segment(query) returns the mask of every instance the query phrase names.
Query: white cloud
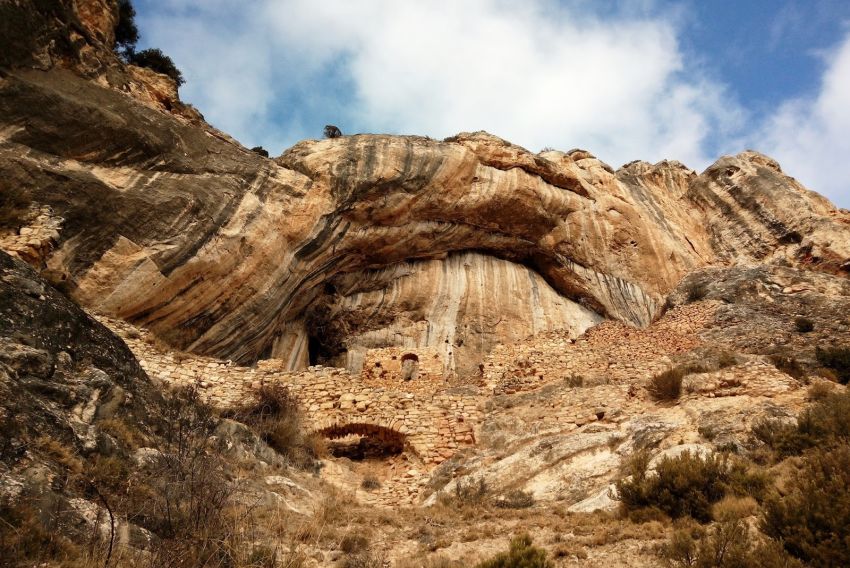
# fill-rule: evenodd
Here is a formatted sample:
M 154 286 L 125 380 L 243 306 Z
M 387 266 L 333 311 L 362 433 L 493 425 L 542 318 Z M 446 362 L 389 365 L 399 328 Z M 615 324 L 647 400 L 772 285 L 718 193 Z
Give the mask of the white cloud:
M 791 100 L 782 105 L 765 124 L 756 138 L 753 145 L 778 160 L 785 172 L 798 178 L 804 185 L 826 196 L 840 206 L 850 207 L 850 31 L 835 51 L 827 56 L 827 64 L 818 93 L 814 96 Z
M 651 0 L 627 12 L 609 5 L 604 14 L 594 15 L 593 4 L 578 0 L 568 5 L 550 0 L 529 0 L 520 3 L 501 0 L 435 0 L 427 2 L 392 0 L 259 0 L 249 3 L 221 0 L 166 0 L 142 21 L 146 39 L 170 53 L 189 79 L 182 96 L 197 105 L 211 122 L 250 145 L 261 142 L 275 152 L 303 137 L 317 137 L 326 122 L 337 123 L 343 130 L 424 134 L 442 138 L 460 131 L 484 129 L 535 151 L 546 145 L 561 148 L 584 147 L 615 166 L 634 159 L 678 159 L 697 169 L 716 158 L 705 154 L 706 139 L 740 127 L 743 113 L 721 87 L 684 61 L 677 39 L 681 27 L 676 16 L 658 17 Z

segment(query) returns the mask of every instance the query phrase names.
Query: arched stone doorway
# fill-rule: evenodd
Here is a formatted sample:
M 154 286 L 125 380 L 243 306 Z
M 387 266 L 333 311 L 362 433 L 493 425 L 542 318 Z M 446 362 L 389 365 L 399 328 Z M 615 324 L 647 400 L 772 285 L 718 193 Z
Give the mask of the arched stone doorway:
M 336 457 L 344 457 L 358 461 L 368 459 L 382 459 L 398 455 L 409 449 L 406 443 L 406 436 L 398 431 L 378 425 L 366 423 L 351 423 L 331 426 L 318 430 L 318 433 L 329 440 L 328 450 L 330 454 Z
M 405 381 L 415 380 L 418 376 L 419 368 L 419 359 L 417 355 L 412 353 L 407 353 L 401 356 L 401 378 Z

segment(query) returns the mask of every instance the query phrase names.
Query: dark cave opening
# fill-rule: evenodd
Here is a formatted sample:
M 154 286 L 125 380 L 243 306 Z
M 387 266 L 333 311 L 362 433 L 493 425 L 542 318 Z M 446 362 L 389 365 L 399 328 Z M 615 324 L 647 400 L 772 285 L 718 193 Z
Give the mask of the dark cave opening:
M 306 312 L 305 324 L 307 333 L 309 365 L 343 366 L 347 349 L 344 342 L 347 334 L 347 329 L 334 308 L 334 296 L 336 289 L 331 283 L 324 283 L 324 295 L 319 296 Z
M 316 337 L 309 335 L 308 338 L 308 353 L 309 365 L 313 366 L 319 364 L 319 358 L 322 351 L 320 343 Z
M 332 329 L 328 326 L 323 325 L 319 326 L 308 326 L 308 353 L 309 365 L 344 366 L 344 355 L 347 351 L 341 341 L 334 341 L 335 336 Z

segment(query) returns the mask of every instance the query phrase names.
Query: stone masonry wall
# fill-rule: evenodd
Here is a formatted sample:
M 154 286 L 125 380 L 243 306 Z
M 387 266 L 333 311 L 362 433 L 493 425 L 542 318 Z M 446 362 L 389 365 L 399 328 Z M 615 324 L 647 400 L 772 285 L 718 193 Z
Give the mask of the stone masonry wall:
M 287 385 L 301 402 L 306 426 L 313 431 L 358 424 L 374 425 L 403 434 L 410 448 L 428 466 L 438 465 L 461 448 L 475 443 L 475 427 L 481 420 L 485 392 L 469 387 L 462 394 L 440 391 L 441 381 L 434 385 L 432 367 L 425 365 L 425 372 L 415 379 L 403 382 L 397 373 L 352 375 L 344 369 L 316 366 L 300 372 L 287 372 L 284 360 L 261 360 L 255 368 L 241 367 L 226 361 L 169 351 L 148 333 L 119 320 L 97 317 L 100 321 L 121 335 L 151 378 L 170 385 L 197 385 L 203 399 L 215 406 L 223 408 L 239 405 L 251 400 L 254 392 L 264 384 L 278 383 Z
M 433 390 L 435 385 L 440 385 L 444 378 L 444 366 L 440 351 L 435 347 L 404 348 L 396 347 L 369 349 L 365 354 L 362 374 L 365 379 L 385 381 L 399 386 L 403 381 L 405 390 L 419 391 Z
M 521 437 L 586 428 L 608 429 L 625 419 L 654 407 L 645 388 L 650 377 L 687 359 L 700 356 L 706 348 L 705 331 L 711 328 L 718 302 L 705 301 L 674 308 L 649 328 L 637 329 L 610 321 L 600 324 L 575 341 L 566 334 L 551 333 L 494 349 L 485 365 L 483 385 L 452 386 L 434 366 L 422 365 L 416 378 L 402 380 L 401 351 L 375 352 L 361 374 L 353 375 L 344 369 L 316 366 L 300 372 L 287 372 L 285 361 L 272 359 L 259 362 L 253 369 L 223 361 L 171 351 L 146 331 L 116 320 L 97 318 L 124 337 L 151 378 L 173 385 L 196 385 L 205 399 L 216 406 L 226 407 L 245 403 L 262 384 L 279 383 L 287 385 L 303 405 L 305 424 L 311 431 L 360 434 L 376 427 L 401 435 L 409 452 L 388 459 L 381 487 L 374 491 L 355 490 L 358 500 L 386 507 L 421 500 L 431 470 L 462 448 L 480 444 L 491 448 L 505 432 L 513 431 Z M 685 379 L 683 400 L 744 395 L 769 398 L 799 388 L 795 380 L 779 371 L 763 356 L 738 354 L 731 365 L 717 370 L 695 371 Z M 323 478 L 357 488 L 359 481 L 331 461 Z M 420 363 L 428 358 L 424 350 L 416 350 Z
M 495 394 L 505 394 L 534 389 L 554 381 L 571 380 L 585 384 L 624 384 L 648 378 L 670 368 L 671 357 L 698 347 L 702 342 L 699 332 L 711 325 L 718 302 L 701 302 L 681 306 L 671 310 L 659 321 L 647 328 L 636 328 L 614 321 L 606 321 L 590 329 L 576 341 L 562 333 L 554 332 L 538 335 L 523 342 L 497 346 L 490 355 L 485 365 L 484 374 L 485 381 Z

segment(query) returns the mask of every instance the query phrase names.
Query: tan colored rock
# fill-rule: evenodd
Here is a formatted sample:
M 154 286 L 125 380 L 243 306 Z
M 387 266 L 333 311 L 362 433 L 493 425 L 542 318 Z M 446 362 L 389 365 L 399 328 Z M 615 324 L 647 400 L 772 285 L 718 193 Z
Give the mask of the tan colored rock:
M 435 348 L 444 372 L 472 375 L 494 345 L 553 330 L 571 330 L 573 338 L 605 317 L 644 326 L 658 315 L 664 297 L 688 271 L 726 259 L 731 248 L 750 252 L 731 260 L 750 263 L 763 250 L 779 248 L 778 255 L 833 271 L 840 269 L 848 225 L 824 200 L 802 190 L 751 153 L 725 160 L 747 174 L 735 183 L 753 194 L 759 211 L 725 219 L 713 203 L 724 174 L 713 167 L 700 177 L 676 163 L 632 164 L 615 173 L 590 155 L 551 152 L 539 157 L 480 132 L 441 142 L 411 137 L 363 136 L 300 143 L 274 163 L 244 154 L 224 140 L 209 142 L 215 148 L 217 175 L 188 171 L 164 177 L 146 172 L 131 160 L 117 165 L 99 165 L 96 153 L 86 158 L 92 175 L 105 189 L 96 202 L 34 192 L 34 197 L 61 217 L 80 216 L 112 199 L 128 218 L 156 214 L 158 221 L 127 230 L 127 224 L 65 227 L 45 262 L 55 273 L 67 275 L 76 298 L 94 309 L 145 325 L 176 347 L 247 363 L 270 354 L 285 360 L 288 370 L 306 367 L 311 349 L 316 359 L 358 370 L 372 348 Z M 813 230 L 805 243 L 776 233 L 778 224 L 764 222 L 772 193 L 760 198 L 766 176 L 789 185 L 790 200 L 776 215 L 808 210 L 794 227 Z M 208 212 L 194 219 L 156 204 L 169 202 L 175 194 Z M 252 184 L 236 172 L 251 172 Z M 160 120 L 160 128 L 177 128 Z M 188 137 L 191 127 L 178 127 Z

